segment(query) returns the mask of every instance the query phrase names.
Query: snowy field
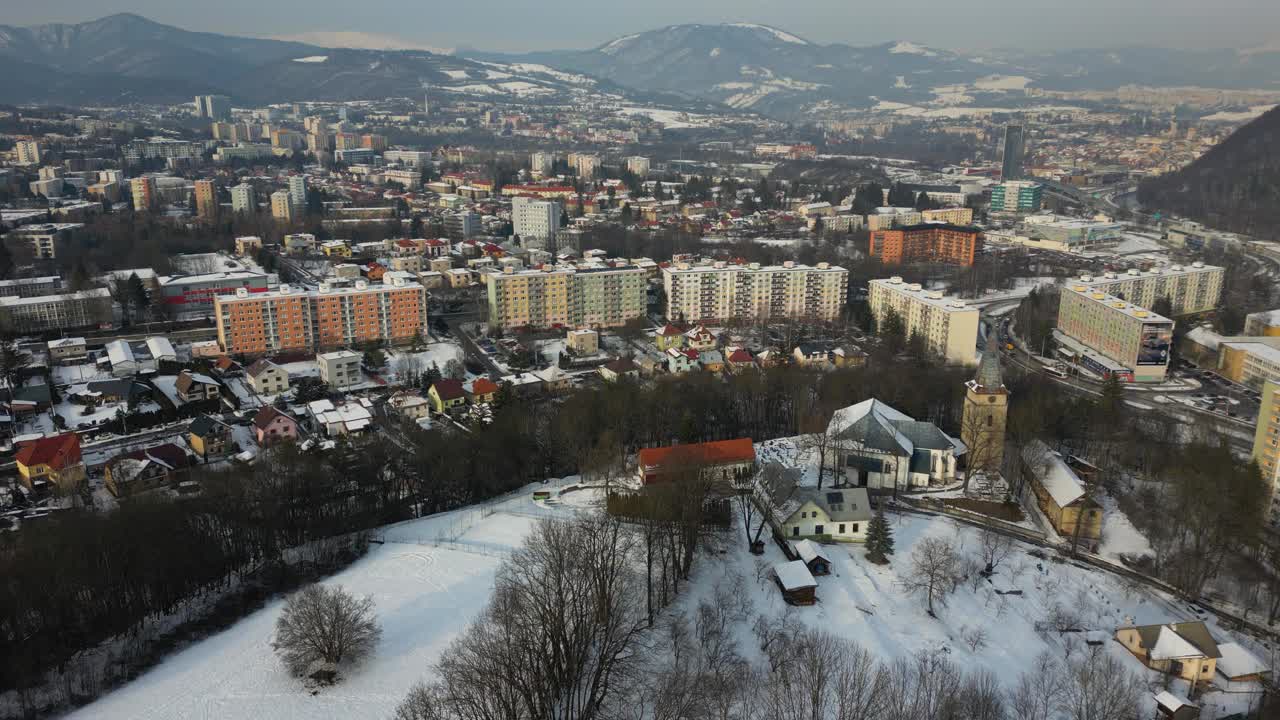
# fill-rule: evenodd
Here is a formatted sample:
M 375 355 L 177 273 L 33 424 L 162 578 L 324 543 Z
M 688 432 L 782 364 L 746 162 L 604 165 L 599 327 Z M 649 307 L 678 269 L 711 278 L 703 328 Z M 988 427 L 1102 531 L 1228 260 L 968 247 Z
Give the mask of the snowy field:
M 355 593 L 372 595 L 384 632 L 374 658 L 337 685 L 312 694 L 286 673 L 271 647 L 274 625 L 284 603 L 279 599 L 224 631 L 174 655 L 133 682 L 68 716 L 76 720 L 341 720 L 353 718 L 388 719 L 411 686 L 424 677 L 448 645 L 483 608 L 493 588 L 494 577 L 502 558 L 521 543 L 539 517 L 569 518 L 579 511 L 590 491 L 574 492 L 574 502 L 554 507 L 533 502 L 531 495 L 537 484 L 483 509 L 473 508 L 398 524 L 383 529 L 384 545 L 374 545 L 368 555 L 325 582 L 342 585 Z

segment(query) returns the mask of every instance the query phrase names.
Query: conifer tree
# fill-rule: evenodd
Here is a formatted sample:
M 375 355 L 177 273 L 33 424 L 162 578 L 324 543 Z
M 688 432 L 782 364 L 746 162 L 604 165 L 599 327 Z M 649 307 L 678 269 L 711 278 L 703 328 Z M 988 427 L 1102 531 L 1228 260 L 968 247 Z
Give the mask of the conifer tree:
M 893 554 L 893 544 L 892 530 L 881 508 L 877 508 L 876 512 L 869 524 L 866 544 L 867 552 L 867 558 L 872 562 L 878 564 L 888 564 L 888 555 Z

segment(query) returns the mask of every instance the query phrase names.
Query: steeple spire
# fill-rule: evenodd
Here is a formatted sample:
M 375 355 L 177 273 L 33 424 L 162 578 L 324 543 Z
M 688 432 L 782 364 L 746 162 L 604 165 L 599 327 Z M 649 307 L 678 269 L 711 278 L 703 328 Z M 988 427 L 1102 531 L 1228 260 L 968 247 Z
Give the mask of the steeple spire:
M 990 392 L 997 392 L 1004 389 L 995 337 L 993 332 L 988 332 L 986 348 L 982 354 L 975 378 L 975 383 L 981 391 Z

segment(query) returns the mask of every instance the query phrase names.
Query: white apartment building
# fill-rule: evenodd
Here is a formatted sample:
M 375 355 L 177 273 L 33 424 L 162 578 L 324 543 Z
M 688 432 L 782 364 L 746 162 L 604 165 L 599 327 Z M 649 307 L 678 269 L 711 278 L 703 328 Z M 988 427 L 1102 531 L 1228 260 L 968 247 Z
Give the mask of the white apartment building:
M 512 213 L 513 231 L 524 242 L 534 239 L 544 242 L 555 237 L 556 232 L 560 227 L 562 209 L 560 203 L 524 196 L 518 196 L 512 199 Z
M 554 154 L 546 152 L 536 152 L 531 154 L 530 158 L 531 172 L 542 175 L 547 175 L 551 173 L 553 169 L 555 158 Z
M 822 262 L 813 267 L 788 261 L 781 265 L 763 266 L 757 263 L 743 265 L 720 262 L 702 261 L 697 263 L 680 263 L 663 269 L 662 273 L 667 299 L 667 318 L 692 322 L 789 318 L 831 321 L 838 319 L 846 302 L 848 286 L 848 270 Z
M 18 141 L 15 146 L 17 164 L 22 165 L 38 165 L 41 161 L 41 149 L 39 143 L 35 140 L 27 139 Z
M 234 213 L 252 213 L 256 212 L 256 194 L 253 186 L 245 183 L 241 183 L 231 189 L 232 209 Z
M 599 155 L 579 153 L 575 153 L 570 156 L 570 164 L 578 176 L 586 178 L 592 177 L 600 167 L 600 160 Z
M 308 201 L 307 175 L 295 175 L 288 178 L 288 193 L 294 216 L 299 217 L 305 214 Z
M 1161 298 L 1170 299 L 1172 315 L 1177 316 L 1207 312 L 1216 308 L 1220 302 L 1223 288 L 1224 268 L 1195 262 L 1190 265 L 1173 265 L 1166 267 L 1153 267 L 1146 271 L 1131 269 L 1123 273 L 1108 272 L 1100 276 L 1083 276 L 1079 282 L 1092 288 L 1123 299 L 1133 304 L 1150 309 Z
M 545 266 L 541 269 L 519 271 L 509 266 L 503 272 L 490 271 L 482 273 L 489 302 L 489 324 L 494 328 L 617 327 L 644 315 L 647 303 L 647 281 L 643 269 L 632 266 L 581 265 L 559 267 Z
M 422 188 L 422 181 L 421 174 L 418 170 L 404 169 L 390 169 L 383 173 L 384 182 L 390 184 L 397 184 L 407 190 L 416 190 Z
M 363 382 L 363 376 L 360 369 L 362 358 L 362 354 L 348 350 L 340 350 L 316 355 L 316 359 L 321 380 L 335 390 L 344 390 Z
M 649 172 L 651 166 L 649 158 L 641 156 L 634 156 L 626 158 L 626 170 L 641 178 L 645 178 Z
M 929 351 L 953 363 L 971 365 L 976 362 L 978 329 L 980 312 L 978 308 L 969 307 L 963 299 L 944 296 L 941 292 L 928 290 L 919 284 L 907 284 L 899 275 L 885 279 L 872 280 L 869 284 L 869 305 L 877 324 L 881 325 L 893 310 L 902 319 L 906 337 L 918 334 L 924 337 Z

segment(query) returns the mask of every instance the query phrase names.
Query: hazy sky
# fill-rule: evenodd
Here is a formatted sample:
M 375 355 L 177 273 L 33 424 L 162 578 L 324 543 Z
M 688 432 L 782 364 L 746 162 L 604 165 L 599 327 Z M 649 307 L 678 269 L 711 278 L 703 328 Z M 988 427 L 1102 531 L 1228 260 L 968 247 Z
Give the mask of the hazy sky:
M 50 22 L 77 22 L 124 10 L 190 29 L 236 34 L 270 36 L 325 32 L 365 33 L 391 37 L 419 46 L 520 50 L 592 47 L 619 35 L 685 22 L 756 22 L 780 27 L 817 42 L 862 45 L 901 39 L 958 49 L 1000 47 L 1047 48 L 1134 45 L 1193 47 L 1248 47 L 1280 44 L 1280 0 L 901 0 L 897 2 L 854 0 L 669 0 L 593 3 L 580 0 L 355 0 L 39 0 L 0 0 L 0 22 L 23 25 Z

